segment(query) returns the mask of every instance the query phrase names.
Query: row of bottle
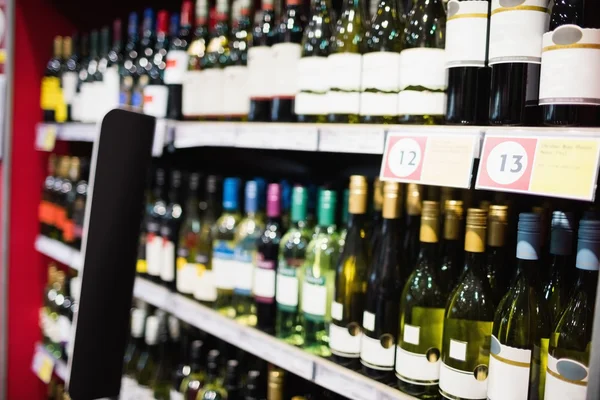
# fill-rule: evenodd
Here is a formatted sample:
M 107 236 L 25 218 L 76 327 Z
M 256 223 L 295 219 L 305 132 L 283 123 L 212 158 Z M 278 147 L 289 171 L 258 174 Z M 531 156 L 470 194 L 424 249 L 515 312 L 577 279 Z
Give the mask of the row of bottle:
M 247 119 L 252 121 L 305 122 L 434 123 L 520 125 L 597 125 L 596 108 L 600 98 L 600 84 L 594 76 L 595 66 L 600 66 L 599 40 L 596 30 L 583 27 L 591 26 L 593 11 L 584 15 L 584 1 L 561 0 L 549 4 L 549 0 L 527 0 L 524 7 L 497 2 L 449 0 L 446 13 L 442 0 L 416 0 L 413 4 L 387 0 L 379 0 L 370 22 L 362 0 L 344 0 L 340 13 L 335 13 L 328 0 L 311 0 L 309 14 L 300 0 L 287 0 L 285 7 L 275 7 L 273 0 L 263 0 L 253 19 L 249 0 L 234 0 L 217 0 L 214 24 L 209 28 L 209 1 L 196 0 L 196 29 L 192 27 L 193 2 L 184 0 L 180 17 L 170 17 L 166 11 L 159 11 L 155 24 L 153 10 L 144 11 L 140 40 L 137 13 L 130 14 L 126 46 L 122 46 L 120 21 L 115 22 L 111 49 L 108 28 L 90 33 L 90 52 L 84 35 L 81 54 L 73 53 L 70 39 L 65 54 L 55 42 L 55 55 L 49 63 L 42 90 L 42 107 L 49 119 L 99 120 L 105 112 L 119 104 L 140 107 L 151 115 L 176 119 Z M 88 110 L 80 116 L 74 109 Z M 62 83 L 63 96 L 57 95 Z
M 85 158 L 50 155 L 48 160 L 47 175 L 43 183 L 41 200 L 38 211 L 38 218 L 40 225 L 40 233 L 53 239 L 58 240 L 79 250 L 81 244 L 88 188 L 89 160 Z
M 72 337 L 72 326 L 73 318 L 78 306 L 80 290 L 80 281 L 79 277 L 75 276 L 68 277 L 64 271 L 57 269 L 56 265 L 51 264 L 48 268 L 48 276 L 46 285 L 44 291 L 43 306 L 40 310 L 39 317 L 39 323 L 43 338 L 43 343 L 47 350 L 51 354 L 56 358 L 66 360 L 68 357 L 70 344 Z
M 126 349 L 120 397 L 123 400 L 181 400 L 281 400 L 285 398 L 297 400 L 320 399 L 344 399 L 273 366 L 267 366 L 265 362 L 239 350 L 215 338 L 193 329 L 158 309 L 154 314 L 148 315 L 147 307 L 133 309 L 131 317 L 131 337 Z

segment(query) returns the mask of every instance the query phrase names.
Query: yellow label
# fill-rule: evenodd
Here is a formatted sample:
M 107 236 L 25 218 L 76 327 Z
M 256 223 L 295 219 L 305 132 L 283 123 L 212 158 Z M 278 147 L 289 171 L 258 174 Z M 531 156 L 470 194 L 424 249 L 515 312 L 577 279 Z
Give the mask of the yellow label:
M 45 77 L 42 79 L 41 92 L 41 108 L 45 110 L 55 110 L 58 98 L 58 94 L 60 91 L 60 82 L 59 78 L 55 77 Z
M 56 92 L 55 109 L 55 121 L 61 123 L 67 121 L 67 104 L 65 103 L 62 88 L 58 87 Z
M 586 199 L 592 199 L 595 185 L 598 165 L 598 141 L 590 139 L 561 139 L 539 138 L 531 177 L 530 191 L 540 193 L 562 197 Z
M 199 277 L 203 275 L 207 268 L 206 267 L 204 264 L 196 264 L 197 268 L 197 274 Z
M 183 257 L 177 257 L 176 262 L 176 266 L 177 270 L 182 270 L 187 262 L 187 260 Z
M 41 364 L 37 372 L 38 377 L 45 383 L 49 383 L 51 379 L 53 370 L 54 368 L 54 362 L 51 357 L 46 355 L 43 359 Z
M 139 273 L 147 273 L 147 263 L 145 259 L 138 259 L 136 265 L 136 272 Z
M 42 144 L 42 149 L 46 151 L 51 151 L 54 149 L 57 135 L 56 128 L 55 126 L 50 125 L 49 124 L 44 131 L 43 143 Z

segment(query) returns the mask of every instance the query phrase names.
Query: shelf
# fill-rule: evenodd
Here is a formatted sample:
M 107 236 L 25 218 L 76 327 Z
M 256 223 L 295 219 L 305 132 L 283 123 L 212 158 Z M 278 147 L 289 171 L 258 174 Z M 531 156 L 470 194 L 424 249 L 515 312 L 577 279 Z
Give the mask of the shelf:
M 80 270 L 83 262 L 80 252 L 75 249 L 70 247 L 59 241 L 47 237 L 43 235 L 37 235 L 35 243 L 35 249 L 40 253 L 52 258 L 61 263 L 76 270 Z
M 61 380 L 66 381 L 68 377 L 68 368 L 67 363 L 62 360 L 56 358 L 51 354 L 45 348 L 41 343 L 37 343 L 35 347 L 31 368 L 38 378 L 45 383 L 49 383 L 53 373 L 61 379 Z
M 134 296 L 148 303 L 165 310 L 178 318 L 239 348 L 330 390 L 355 400 L 369 400 L 414 399 L 414 398 L 352 371 L 339 366 L 327 360 L 313 355 L 280 341 L 273 337 L 250 327 L 243 326 L 223 316 L 211 309 L 181 295 L 170 292 L 163 287 L 142 278 L 137 278 L 134 289 Z

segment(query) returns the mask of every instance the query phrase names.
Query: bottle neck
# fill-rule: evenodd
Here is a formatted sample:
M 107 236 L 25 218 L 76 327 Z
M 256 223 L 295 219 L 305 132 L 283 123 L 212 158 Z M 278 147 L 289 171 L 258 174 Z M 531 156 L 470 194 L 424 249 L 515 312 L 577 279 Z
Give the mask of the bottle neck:
M 482 280 L 487 280 L 487 272 L 485 266 L 485 253 L 473 252 L 465 251 L 465 266 L 466 274 L 478 278 Z
M 582 291 L 586 293 L 593 301 L 596 297 L 597 288 L 599 275 L 598 270 L 586 270 L 577 268 L 577 273 L 575 293 Z
M 438 247 L 438 242 L 420 242 L 420 250 L 418 258 L 419 258 L 419 265 L 430 266 L 435 265 L 437 254 Z M 414 266 L 408 266 L 411 268 Z
M 189 196 L 186 203 L 186 214 L 189 216 L 197 216 L 199 213 L 199 202 L 197 197 L 194 193 L 193 195 Z

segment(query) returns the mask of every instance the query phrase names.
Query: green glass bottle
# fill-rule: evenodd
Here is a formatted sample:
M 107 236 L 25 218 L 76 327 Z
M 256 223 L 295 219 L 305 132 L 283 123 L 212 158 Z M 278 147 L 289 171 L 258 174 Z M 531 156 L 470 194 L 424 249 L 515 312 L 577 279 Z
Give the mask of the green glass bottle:
M 325 357 L 330 356 L 328 331 L 331 318 L 330 311 L 330 305 L 332 301 L 335 279 L 335 267 L 339 254 L 339 236 L 335 228 L 336 192 L 329 190 L 321 190 L 318 209 L 318 223 L 321 228 L 320 233 L 315 236 L 308 245 L 306 252 L 306 260 L 304 266 L 304 278 L 302 290 L 302 322 L 303 348 L 312 353 Z
M 225 178 L 223 188 L 223 212 L 215 224 L 213 245 L 212 262 L 212 268 L 214 275 L 214 279 L 217 290 L 217 297 L 214 303 L 214 308 L 222 314 L 230 318 L 235 318 L 235 310 L 232 303 L 233 291 L 235 280 L 235 269 L 236 265 L 234 260 L 235 248 L 234 234 L 240 220 L 238 197 L 240 182 L 239 178 Z
M 303 187 L 294 187 L 292 194 L 291 227 L 281 240 L 276 282 L 276 299 L 277 307 L 275 332 L 277 337 L 296 345 L 302 345 L 301 323 L 298 307 L 301 302 L 300 284 L 303 280 L 303 269 L 301 268 L 305 261 L 306 249 L 313 233 L 308 228 L 306 223 L 307 205 L 307 190 Z
M 600 260 L 600 221 L 583 219 L 580 223 L 578 233 L 578 240 L 576 262 L 576 283 L 571 296 L 552 333 L 550 339 L 546 375 L 545 400 L 554 400 L 565 399 L 582 400 L 586 399 L 589 369 L 592 334 Z
M 173 371 L 171 345 L 170 347 L 169 336 L 165 320 L 159 326 L 159 330 L 158 361 L 154 375 L 151 380 L 151 387 L 154 395 L 154 399 L 159 400 L 170 400 L 170 393 L 172 373 Z
M 461 233 L 463 222 L 463 202 L 460 200 L 446 200 L 443 212 L 443 240 L 440 246 L 440 252 L 441 260 L 439 271 L 439 278 L 438 283 L 445 299 L 447 298 L 456 285 L 460 277 L 463 267 L 462 263 L 463 253 L 461 246 L 463 236 Z
M 400 80 L 398 102 L 399 123 L 438 124 L 443 122 L 446 108 L 446 94 L 447 82 L 445 64 L 445 36 L 446 14 L 442 0 L 416 0 L 408 16 L 408 20 L 404 32 L 404 41 L 399 70 Z
M 363 57 L 361 81 L 360 112 L 361 122 L 368 123 L 395 123 L 397 119 L 398 106 L 400 53 L 403 47 L 402 35 L 404 27 L 400 19 L 404 3 L 394 0 L 380 0 L 376 12 L 373 16 L 369 32 L 366 37 L 366 51 Z
M 264 222 L 262 217 L 258 212 L 258 186 L 256 181 L 247 181 L 245 189 L 245 210 L 246 216 L 242 219 L 235 232 L 235 252 L 234 256 L 235 264 L 235 276 L 234 285 L 233 306 L 235 310 L 236 320 L 245 325 L 252 326 L 256 326 L 256 307 L 252 296 L 252 292 L 254 273 L 254 266 L 256 262 L 256 256 L 258 240 L 264 229 Z
M 363 1 L 357 0 L 344 0 L 341 15 L 337 23 L 331 42 L 331 47 L 327 62 L 329 87 L 326 98 L 329 111 L 328 122 L 347 123 L 359 123 L 362 58 L 365 48 L 364 38 L 367 31 L 367 19 Z
M 359 368 L 360 347 L 362 334 L 361 325 L 367 287 L 368 269 L 370 262 L 370 254 L 369 239 L 366 232 L 367 218 L 367 192 L 368 184 L 365 176 L 353 175 L 350 179 L 348 207 L 349 214 L 346 239 L 336 266 L 334 298 L 331 304 L 331 315 L 332 319 L 329 329 L 329 343 L 332 354 L 332 360 L 341 365 L 354 369 Z
M 139 357 L 136 369 L 136 382 L 137 380 L 136 398 L 154 398 L 154 392 L 151 385 L 154 378 L 159 360 L 159 348 L 158 344 L 159 334 L 159 317 L 153 315 L 146 317 L 145 338 L 146 347 Z
M 224 393 L 224 389 L 222 384 L 222 380 L 219 376 L 219 366 L 216 360 L 207 364 L 207 376 L 206 381 L 203 387 L 194 400 L 209 400 L 226 399 L 226 393 Z
M 446 281 L 449 276 L 443 276 L 441 272 L 446 264 L 442 263 L 440 268 L 438 262 L 437 254 L 439 238 L 439 202 L 424 200 L 420 232 L 420 251 L 416 267 L 407 280 L 400 299 L 400 317 L 395 366 L 398 388 L 403 392 L 422 399 L 439 398 L 438 384 L 439 380 L 440 352 L 441 354 L 445 305 L 448 295 Z M 455 218 L 448 219 L 448 215 L 456 215 L 455 209 L 447 209 L 444 233 L 447 239 L 449 231 L 448 226 L 459 220 Z
M 199 212 L 199 202 L 197 194 L 199 185 L 200 177 L 199 173 L 192 173 L 189 177 L 189 188 L 188 195 L 185 206 L 185 217 L 179 232 L 179 241 L 177 250 L 176 271 L 176 282 L 177 292 L 186 296 L 192 297 L 194 289 L 194 284 L 199 273 L 200 268 L 197 262 L 197 257 L 198 243 L 200 236 L 201 223 Z
M 131 317 L 131 335 L 130 340 L 126 348 L 124 360 L 123 374 L 120 393 L 122 397 L 128 399 L 137 390 L 136 373 L 137 365 L 141 354 L 145 351 L 144 332 L 144 327 L 146 315 L 146 311 L 136 308 L 132 310 Z
M 487 214 L 484 210 L 471 208 L 467 211 L 465 242 L 465 270 L 457 286 L 449 298 L 445 308 L 444 331 L 442 345 L 442 361 L 440 367 L 439 384 L 440 392 L 444 397 L 452 399 L 486 399 L 490 340 L 492 329 L 495 307 L 485 268 L 485 247 Z
M 498 305 L 508 289 L 509 283 L 508 283 L 512 268 L 507 268 L 506 261 L 506 251 L 505 246 L 508 221 L 508 206 L 502 205 L 490 205 L 488 217 L 488 231 L 486 255 L 487 259 L 486 267 L 487 275 L 495 300 Z
M 532 213 L 522 213 L 519 217 L 517 240 L 517 278 L 500 303 L 495 315 L 491 341 L 487 398 L 534 399 L 543 399 L 545 370 L 550 332 L 550 315 L 540 289 L 539 274 L 541 255 L 541 223 L 539 215 Z
M 348 228 L 349 211 L 348 207 L 349 199 L 349 189 L 345 189 L 343 193 L 342 204 L 341 222 L 341 226 L 339 230 L 339 242 L 340 248 L 343 248 L 347 234 Z
M 195 340 L 191 344 L 190 352 L 191 356 L 190 369 L 189 375 L 182 380 L 179 390 L 183 400 L 195 400 L 196 397 L 201 387 L 206 381 L 206 374 L 204 369 L 203 350 L 203 342 L 199 340 Z

